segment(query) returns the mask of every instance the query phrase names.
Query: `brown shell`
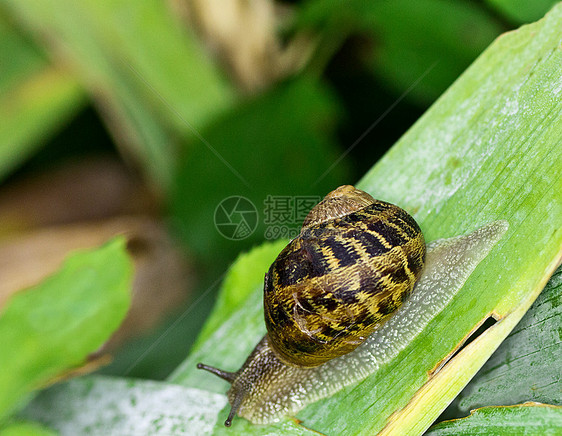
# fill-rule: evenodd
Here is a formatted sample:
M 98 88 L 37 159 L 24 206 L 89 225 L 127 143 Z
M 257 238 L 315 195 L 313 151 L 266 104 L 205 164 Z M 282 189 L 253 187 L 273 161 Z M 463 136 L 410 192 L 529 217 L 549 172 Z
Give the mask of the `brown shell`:
M 417 224 L 410 215 L 397 206 L 374 199 L 368 194 L 348 185 L 334 190 L 308 214 L 299 236 L 289 243 L 271 266 L 265 280 L 264 293 L 265 320 L 271 345 L 281 360 L 290 365 L 313 367 L 354 350 L 379 325 L 399 307 L 412 290 L 421 273 L 425 256 L 424 238 Z

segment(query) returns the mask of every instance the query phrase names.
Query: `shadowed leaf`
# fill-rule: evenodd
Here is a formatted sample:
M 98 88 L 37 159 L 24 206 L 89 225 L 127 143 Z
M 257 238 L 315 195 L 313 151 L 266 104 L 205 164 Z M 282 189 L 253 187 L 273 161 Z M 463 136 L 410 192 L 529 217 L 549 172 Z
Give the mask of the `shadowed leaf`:
M 559 435 L 562 427 L 562 408 L 538 403 L 525 403 L 525 404 L 506 407 L 485 407 L 474 411 L 466 418 L 443 422 L 431 428 L 425 435 L 430 436 L 452 436 L 493 435 L 498 436 L 525 435 L 532 436 L 536 435 L 551 436 Z

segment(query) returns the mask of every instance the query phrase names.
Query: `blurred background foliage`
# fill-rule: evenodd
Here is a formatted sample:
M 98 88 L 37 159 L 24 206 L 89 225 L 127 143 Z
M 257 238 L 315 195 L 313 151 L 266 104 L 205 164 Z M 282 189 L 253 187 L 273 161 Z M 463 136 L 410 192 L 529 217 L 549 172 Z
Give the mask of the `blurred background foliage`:
M 275 2 L 271 0 L 134 0 L 90 1 L 0 0 L 0 274 L 8 278 L 0 289 L 0 301 L 53 271 L 69 250 L 97 245 L 118 233 L 127 233 L 136 268 L 133 306 L 124 326 L 105 348 L 115 354 L 114 363 L 101 371 L 162 380 L 184 359 L 214 301 L 214 292 L 234 256 L 265 239 L 264 202 L 268 196 L 322 196 L 339 184 L 356 182 L 499 34 L 542 17 L 555 1 L 451 0 L 391 0 L 338 2 L 325 0 Z M 233 195 L 248 197 L 258 210 L 258 227 L 248 238 L 232 241 L 221 236 L 212 221 L 219 202 Z

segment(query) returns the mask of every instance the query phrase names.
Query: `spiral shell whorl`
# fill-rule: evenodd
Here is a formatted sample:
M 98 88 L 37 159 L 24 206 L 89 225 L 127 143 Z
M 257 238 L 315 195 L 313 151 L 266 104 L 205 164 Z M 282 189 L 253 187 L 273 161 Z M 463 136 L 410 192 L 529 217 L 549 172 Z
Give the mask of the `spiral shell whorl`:
M 375 200 L 372 196 L 365 192 L 357 189 L 350 185 L 343 185 L 327 194 L 324 199 L 309 212 L 303 223 L 301 231 L 327 221 L 342 217 L 372 204 Z
M 403 210 L 393 205 L 375 200 L 368 194 L 349 186 L 343 186 L 332 192 L 309 213 L 301 232 L 279 255 L 267 274 L 264 289 L 265 319 L 271 346 L 285 364 L 303 367 L 313 367 L 354 350 L 382 322 L 399 307 L 412 290 L 421 273 L 425 252 L 424 239 L 415 221 Z M 335 218 L 329 219 L 330 214 L 335 214 Z

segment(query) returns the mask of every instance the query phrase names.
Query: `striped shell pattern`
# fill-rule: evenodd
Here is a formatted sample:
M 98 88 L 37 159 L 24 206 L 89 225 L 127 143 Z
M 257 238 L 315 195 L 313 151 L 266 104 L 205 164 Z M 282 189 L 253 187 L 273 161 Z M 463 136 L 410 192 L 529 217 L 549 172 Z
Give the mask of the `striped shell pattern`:
M 350 352 L 363 342 L 370 333 L 398 308 L 410 293 L 421 273 L 425 254 L 425 245 L 422 233 L 413 218 L 400 208 L 391 204 L 376 200 L 366 193 L 347 185 L 333 191 L 309 213 L 298 237 L 291 241 L 278 256 L 266 275 L 264 290 L 265 320 L 271 345 L 283 362 L 290 365 L 310 367 L 319 365 L 333 358 Z

